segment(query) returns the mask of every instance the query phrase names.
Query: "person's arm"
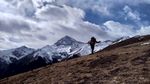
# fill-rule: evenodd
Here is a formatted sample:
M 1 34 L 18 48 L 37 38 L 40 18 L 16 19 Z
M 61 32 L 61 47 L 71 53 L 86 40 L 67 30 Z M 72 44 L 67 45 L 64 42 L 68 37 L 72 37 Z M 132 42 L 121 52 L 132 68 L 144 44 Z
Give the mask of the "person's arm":
M 102 41 L 96 41 L 96 43 L 100 43 Z
M 90 41 L 86 42 L 83 44 L 90 44 Z
M 90 41 L 88 41 L 87 44 L 90 44 Z

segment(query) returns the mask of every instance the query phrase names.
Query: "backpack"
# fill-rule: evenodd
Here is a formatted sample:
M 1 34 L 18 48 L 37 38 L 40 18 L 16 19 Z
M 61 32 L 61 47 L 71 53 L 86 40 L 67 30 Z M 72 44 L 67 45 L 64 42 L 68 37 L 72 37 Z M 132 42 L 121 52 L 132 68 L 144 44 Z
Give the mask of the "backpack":
M 96 42 L 96 38 L 94 37 L 92 37 L 90 41 L 91 46 L 93 43 L 93 46 Z

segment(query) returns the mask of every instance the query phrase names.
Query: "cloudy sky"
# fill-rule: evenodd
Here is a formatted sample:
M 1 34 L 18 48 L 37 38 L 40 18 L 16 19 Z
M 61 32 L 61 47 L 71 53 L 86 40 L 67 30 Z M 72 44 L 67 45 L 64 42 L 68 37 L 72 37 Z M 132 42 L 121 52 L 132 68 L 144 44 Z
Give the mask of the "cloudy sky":
M 150 16 L 149 18 L 150 12 L 150 0 L 0 0 L 0 50 L 13 48 L 18 47 L 25 45 L 29 47 L 36 48 L 40 48 L 44 46 L 49 44 L 50 45 L 54 43 L 59 39 L 66 35 L 68 35 L 80 41 L 86 42 L 91 38 L 89 37 L 94 36 L 99 40 L 105 40 L 118 38 L 124 36 L 128 36 L 143 35 L 150 34 Z

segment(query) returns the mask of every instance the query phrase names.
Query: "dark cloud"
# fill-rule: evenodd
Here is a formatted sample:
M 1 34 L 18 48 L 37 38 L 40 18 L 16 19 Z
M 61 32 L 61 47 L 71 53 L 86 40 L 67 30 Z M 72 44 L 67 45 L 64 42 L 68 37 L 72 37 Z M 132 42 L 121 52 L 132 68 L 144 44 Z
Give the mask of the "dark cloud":
M 18 38 L 10 37 L 9 40 L 11 42 L 20 43 L 24 41 L 20 38 Z
M 4 38 L 0 37 L 0 42 L 4 42 L 6 40 Z
M 49 39 L 45 36 L 43 35 L 38 35 L 38 39 L 41 40 L 45 41 L 45 40 Z
M 6 32 L 9 33 L 13 33 L 20 32 L 22 30 L 26 31 L 30 31 L 30 24 L 24 21 L 25 20 L 20 20 L 20 19 L 16 17 L 17 18 L 13 18 L 16 16 L 9 16 L 9 18 L 6 16 L 2 16 L 4 17 L 0 16 L 0 31 Z

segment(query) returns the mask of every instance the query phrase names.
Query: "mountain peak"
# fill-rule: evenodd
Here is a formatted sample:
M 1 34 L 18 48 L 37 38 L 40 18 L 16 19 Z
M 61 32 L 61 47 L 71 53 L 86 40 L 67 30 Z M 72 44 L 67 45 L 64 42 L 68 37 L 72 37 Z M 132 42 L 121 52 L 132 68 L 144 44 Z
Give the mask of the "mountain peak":
M 22 46 L 18 48 L 20 49 L 24 48 L 22 49 L 26 48 L 25 49 L 29 47 L 26 46 Z
M 76 40 L 71 37 L 67 35 L 61 38 L 64 40 L 65 39 Z
M 35 50 L 26 46 L 22 46 L 15 49 L 16 50 L 22 51 L 25 50 Z
M 56 46 L 63 45 L 72 45 L 74 43 L 79 43 L 79 42 L 75 40 L 75 39 L 71 37 L 66 35 L 66 36 L 63 37 L 55 43 Z
M 20 47 L 15 49 L 15 50 L 11 53 L 17 57 L 21 57 L 26 55 L 34 51 L 34 49 L 26 47 L 27 46 L 22 46 Z

